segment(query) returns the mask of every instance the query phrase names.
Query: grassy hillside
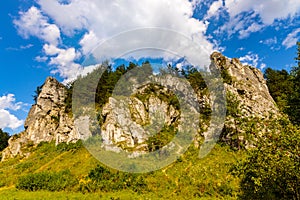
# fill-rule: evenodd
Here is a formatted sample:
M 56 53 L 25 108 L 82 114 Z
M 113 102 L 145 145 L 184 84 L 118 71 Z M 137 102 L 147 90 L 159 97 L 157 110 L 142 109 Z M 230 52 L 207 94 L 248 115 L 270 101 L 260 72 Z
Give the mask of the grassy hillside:
M 136 175 L 143 178 L 145 186 L 135 190 L 134 187 L 126 187 L 118 189 L 106 190 L 92 190 L 93 185 L 97 185 L 97 183 L 88 178 L 89 173 L 94 169 L 101 164 L 91 156 L 87 150 L 79 143 L 68 146 L 64 143 L 57 146 L 53 143 L 43 143 L 36 148 L 32 150 L 32 154 L 27 158 L 21 160 L 17 157 L 6 162 L 0 163 L 0 199 L 164 199 L 168 198 L 183 199 L 237 199 L 239 180 L 230 174 L 230 169 L 232 165 L 245 157 L 245 152 L 241 151 L 234 151 L 226 146 L 217 145 L 209 155 L 202 160 L 197 157 L 198 153 L 197 149 L 190 148 L 183 156 L 174 163 L 161 170 L 146 174 Z M 20 178 L 29 174 L 50 173 L 58 173 L 64 170 L 69 170 L 71 176 L 77 180 L 76 184 L 61 191 L 57 192 L 51 192 L 42 190 L 33 192 L 16 189 L 16 187 L 20 182 Z M 109 171 L 116 176 L 115 170 L 102 166 Z M 121 176 L 121 174 L 116 175 Z

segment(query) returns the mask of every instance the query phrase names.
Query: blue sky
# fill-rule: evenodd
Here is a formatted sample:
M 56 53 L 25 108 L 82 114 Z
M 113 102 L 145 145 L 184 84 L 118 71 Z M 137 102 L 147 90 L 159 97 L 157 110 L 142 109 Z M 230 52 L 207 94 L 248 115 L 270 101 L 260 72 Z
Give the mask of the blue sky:
M 189 0 L 113 0 L 109 1 L 89 0 L 12 0 L 10 1 L 0 1 L 0 18 L 1 22 L 0 37 L 0 64 L 1 68 L 0 89 L 0 128 L 13 134 L 23 130 L 23 123 L 33 101 L 32 96 L 36 87 L 42 84 L 47 76 L 53 76 L 63 82 L 74 79 L 78 73 L 85 73 L 93 68 L 81 66 L 82 61 L 102 42 L 123 32 L 141 28 L 154 27 L 169 29 L 183 34 L 189 38 L 196 44 L 203 47 L 203 60 L 208 59 L 208 55 L 214 51 L 220 51 L 226 56 L 239 58 L 243 63 L 252 65 L 263 70 L 267 67 L 290 70 L 295 64 L 293 59 L 296 54 L 296 42 L 300 40 L 300 0 L 294 0 Z M 165 43 L 173 48 L 181 48 L 180 44 L 173 44 Z M 153 43 L 162 42 L 153 35 Z M 121 41 L 120 46 L 126 46 L 130 43 Z M 132 32 L 133 39 L 136 32 Z M 169 55 L 167 59 L 172 60 Z M 113 57 L 113 52 L 109 52 Z

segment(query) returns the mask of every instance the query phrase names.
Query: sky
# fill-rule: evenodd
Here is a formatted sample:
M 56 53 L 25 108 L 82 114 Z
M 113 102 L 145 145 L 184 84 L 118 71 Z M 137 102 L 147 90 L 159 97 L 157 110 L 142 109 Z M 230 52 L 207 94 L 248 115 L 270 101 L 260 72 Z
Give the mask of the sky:
M 300 0 L 174 0 L 16 0 L 2 1 L 0 3 L 0 65 L 1 69 L 0 80 L 0 127 L 11 134 L 17 133 L 23 130 L 24 122 L 31 106 L 34 102 L 32 97 L 37 86 L 42 85 L 47 76 L 53 76 L 63 83 L 73 80 L 79 74 L 84 74 L 90 71 L 94 66 L 83 65 L 83 61 L 95 52 L 98 46 L 107 41 L 111 42 L 113 48 L 101 53 L 102 57 L 113 59 L 117 52 L 139 47 L 141 40 L 146 37 L 151 45 L 157 47 L 164 46 L 168 49 L 178 49 L 183 55 L 192 53 L 193 49 L 185 49 L 182 42 L 174 42 L 179 36 L 175 34 L 183 35 L 195 44 L 202 50 L 199 56 L 203 61 L 204 66 L 209 60 L 209 55 L 214 51 L 218 51 L 230 58 L 239 58 L 244 64 L 248 64 L 263 70 L 267 68 L 290 70 L 296 64 L 294 60 L 296 53 L 296 42 L 300 40 Z M 132 52 L 123 59 L 140 59 L 147 53 L 154 59 L 159 56 L 157 52 L 145 52 Z M 175 61 L 175 56 L 159 53 L 166 62 Z M 175 32 L 166 40 L 162 40 L 163 32 Z M 146 33 L 149 28 L 163 31 L 152 31 L 150 35 Z

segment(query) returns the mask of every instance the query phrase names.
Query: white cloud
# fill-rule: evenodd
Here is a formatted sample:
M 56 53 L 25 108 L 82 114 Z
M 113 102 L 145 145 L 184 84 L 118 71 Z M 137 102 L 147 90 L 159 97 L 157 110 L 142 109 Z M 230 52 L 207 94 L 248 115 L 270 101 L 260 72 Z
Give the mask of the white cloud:
M 154 27 L 173 30 L 183 34 L 192 40 L 202 48 L 202 55 L 199 55 L 206 65 L 209 61 L 209 54 L 214 50 L 214 45 L 210 43 L 204 35 L 207 29 L 208 23 L 193 18 L 193 13 L 196 5 L 200 1 L 178 0 L 130 0 L 126 1 L 120 0 L 105 1 L 89 0 L 84 1 L 78 0 L 73 0 L 66 4 L 62 4 L 55 0 L 39 0 L 38 3 L 41 7 L 42 12 L 53 19 L 56 25 L 66 34 L 70 36 L 77 31 L 83 31 L 87 32 L 81 39 L 79 43 L 81 47 L 80 51 L 85 55 L 95 48 L 100 41 L 107 41 L 112 37 L 125 32 L 132 30 L 144 28 Z M 130 33 L 134 34 L 127 39 L 126 38 L 114 47 L 116 52 L 121 52 L 116 48 L 127 49 L 138 46 L 138 42 L 147 39 L 152 46 L 157 47 L 159 43 L 164 44 L 166 48 L 169 48 L 182 50 L 186 47 L 178 41 L 174 43 L 174 40 L 162 37 L 158 34 L 148 35 L 136 35 L 141 33 L 139 31 Z M 54 48 L 48 50 L 48 55 L 61 54 L 61 52 Z M 112 48 L 111 51 L 105 54 L 115 55 Z M 52 63 L 57 62 L 57 58 Z
M 40 62 L 46 62 L 48 59 L 48 57 L 44 56 L 37 56 L 35 59 L 35 61 Z
M 293 47 L 295 44 L 296 46 L 297 41 L 299 41 L 300 39 L 300 28 L 298 28 L 289 34 L 287 36 L 282 43 L 282 45 L 286 47 L 286 49 Z
M 13 110 L 15 111 L 20 109 L 22 104 L 21 102 L 17 103 L 15 103 L 15 98 L 13 94 L 8 94 L 8 95 L 0 97 L 0 109 L 8 109 Z
M 100 40 L 93 31 L 89 31 L 91 32 L 85 34 L 81 40 L 79 44 L 82 46 L 82 50 L 85 55 L 89 54 L 95 47 L 99 44 Z
M 263 62 L 260 66 L 260 68 L 261 72 L 264 68 L 266 68 L 267 65 L 264 63 Z
M 109 40 L 110 38 L 119 34 L 133 30 L 152 27 L 165 29 L 175 31 L 184 35 L 196 44 L 201 49 L 201 53 L 197 55 L 202 62 L 202 65 L 208 65 L 210 61 L 208 56 L 214 51 L 214 44 L 210 43 L 205 35 L 208 26 L 208 22 L 199 20 L 193 18 L 194 10 L 201 1 L 199 0 L 142 0 L 138 1 L 134 0 L 129 0 L 125 1 L 121 0 L 102 1 L 94 0 L 71 0 L 66 2 L 62 2 L 57 0 L 37 0 L 38 7 L 33 6 L 28 11 L 19 13 L 21 17 L 13 22 L 17 27 L 20 34 L 26 38 L 33 36 L 40 38 L 46 43 L 43 48 L 44 52 L 48 59 L 44 56 L 35 57 L 37 61 L 45 61 L 49 60 L 49 65 L 56 67 L 51 73 L 59 73 L 60 76 L 68 80 L 72 79 L 80 72 L 85 71 L 77 62 L 80 57 L 88 54 L 101 42 Z M 178 50 L 175 54 L 179 52 L 191 55 L 195 49 L 188 51 L 187 45 L 175 40 L 178 35 L 175 37 L 162 37 L 159 33 L 147 35 L 138 31 L 136 32 L 131 32 L 130 41 L 127 39 L 121 40 L 119 44 L 112 46 L 116 49 L 107 49 L 106 56 L 121 56 L 117 53 L 129 53 L 120 51 L 124 49 L 137 48 L 146 39 L 151 47 L 162 47 L 163 44 L 165 49 Z M 77 32 L 87 32 L 79 41 L 80 49 L 64 45 L 62 40 L 60 31 L 71 39 Z M 210 12 L 211 15 L 223 1 L 219 0 L 219 3 L 215 3 Z M 145 56 L 138 52 L 134 56 Z M 150 55 L 157 58 L 157 52 Z M 170 53 L 167 58 L 170 59 Z M 166 56 L 162 52 L 161 55 Z
M 281 20 L 296 16 L 296 15 L 300 14 L 300 0 L 286 0 L 282 1 L 278 0 L 263 0 L 265 1 L 257 0 L 224 0 L 226 10 L 230 18 L 228 23 L 223 26 L 220 30 L 222 32 L 227 32 L 229 36 L 237 32 L 240 34 L 239 37 L 244 38 L 248 37 L 251 33 L 256 32 L 260 30 L 266 26 L 272 25 L 276 20 Z M 259 19 L 259 21 L 256 20 Z
M 248 52 L 248 54 L 239 58 L 239 60 L 240 60 L 242 64 L 247 65 L 249 65 L 255 67 L 259 66 L 258 65 L 259 60 L 260 61 L 258 54 L 252 53 L 253 52 Z
M 244 30 L 240 30 L 239 33 L 239 37 L 240 39 L 247 38 L 251 33 L 259 31 L 263 26 L 256 23 L 252 23 L 254 24 L 251 24 L 248 28 Z
M 20 19 L 14 20 L 14 24 L 17 26 L 19 34 L 26 38 L 30 36 L 34 36 L 39 38 L 43 40 L 48 43 L 53 44 L 55 45 L 59 43 L 60 39 L 60 31 L 58 27 L 54 24 L 49 24 L 48 22 L 48 18 L 42 15 L 41 11 L 37 8 L 36 7 L 32 7 L 26 12 L 20 12 Z
M 223 0 L 217 0 L 219 1 L 214 1 L 211 5 L 208 11 L 207 12 L 206 18 L 210 18 L 214 16 L 218 16 L 218 13 L 219 9 L 223 7 Z
M 275 19 L 285 19 L 289 17 L 290 16 L 292 17 L 300 13 L 300 1 L 298 0 L 286 0 L 282 1 L 278 0 L 263 0 L 265 1 L 257 0 L 225 0 L 225 6 L 226 6 L 231 17 L 233 18 L 243 12 L 247 12 L 252 11 L 256 14 L 260 16 L 261 19 L 264 24 L 269 25 L 273 23 Z
M 16 111 L 20 109 L 21 109 L 22 103 L 20 102 L 15 103 L 15 98 L 13 94 L 8 94 L 8 95 L 0 97 L 0 127 L 1 129 L 8 128 L 14 129 L 18 128 L 23 125 L 24 121 L 19 119 L 14 115 L 9 112 L 12 111 Z
M 69 48 L 65 49 L 59 48 L 53 45 L 51 45 L 45 44 L 43 48 L 44 51 L 46 55 L 50 57 L 50 61 L 49 64 L 52 65 L 56 66 L 56 69 L 51 71 L 51 73 L 59 73 L 61 77 L 65 78 L 66 79 L 73 79 L 77 77 L 78 71 L 80 71 L 82 67 L 74 61 L 79 58 L 81 56 L 79 52 L 74 49 L 76 48 Z
M 258 43 L 264 44 L 270 46 L 275 45 L 273 44 L 277 44 L 278 41 L 276 35 L 274 38 L 270 38 L 265 40 L 260 40 L 260 42 Z

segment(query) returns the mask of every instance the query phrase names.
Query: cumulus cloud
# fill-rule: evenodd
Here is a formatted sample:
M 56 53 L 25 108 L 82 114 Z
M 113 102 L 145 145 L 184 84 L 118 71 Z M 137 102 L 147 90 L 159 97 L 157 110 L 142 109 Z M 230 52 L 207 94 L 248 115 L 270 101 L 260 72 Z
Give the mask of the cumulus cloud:
M 267 65 L 264 63 L 263 62 L 260 66 L 260 70 L 261 70 L 265 69 Z
M 0 97 L 0 127 L 1 129 L 8 128 L 14 129 L 18 128 L 23 125 L 24 121 L 19 119 L 14 115 L 9 112 L 12 111 L 16 111 L 20 109 L 21 109 L 22 103 L 20 102 L 16 102 L 15 98 L 13 94 L 8 94 L 8 95 Z
M 52 24 L 48 23 L 48 18 L 43 15 L 39 9 L 33 6 L 26 12 L 20 12 L 20 18 L 15 20 L 14 19 L 14 23 L 17 27 L 19 32 L 23 37 L 27 38 L 31 36 L 34 36 L 39 38 L 50 44 L 58 44 L 58 43 L 60 39 L 60 31 L 58 27 L 54 24 Z
M 99 45 L 100 41 L 100 40 L 96 35 L 94 32 L 95 31 L 90 31 L 90 32 L 85 34 L 79 43 L 82 47 L 82 51 L 84 55 L 86 55 L 90 53 L 91 53 L 91 51 Z
M 77 73 L 81 70 L 82 66 L 79 64 L 75 62 L 81 55 L 75 48 L 66 48 L 68 49 L 59 48 L 53 45 L 46 44 L 42 47 L 46 55 L 51 57 L 50 58 L 49 64 L 52 65 L 56 66 L 56 68 L 50 72 L 54 74 L 59 72 L 60 76 L 66 79 L 73 79 L 77 77 Z
M 294 16 L 298 13 L 300 12 L 300 2 L 297 0 L 287 0 L 283 1 L 275 0 L 263 0 L 265 1 L 257 0 L 225 0 L 225 5 L 231 17 L 233 18 L 241 13 L 246 12 L 252 11 L 256 14 L 260 16 L 261 19 L 264 24 L 269 25 L 273 23 L 275 19 L 285 19 L 289 17 L 289 16 L 293 17 Z
M 229 15 L 230 18 L 228 23 L 223 26 L 220 30 L 223 31 L 227 31 L 229 36 L 234 33 L 239 33 L 239 38 L 244 38 L 248 37 L 251 33 L 256 32 L 260 30 L 266 26 L 272 25 L 276 20 L 281 20 L 296 16 L 296 15 L 300 14 L 300 0 L 287 0 L 283 1 L 275 0 L 263 0 L 265 1 L 257 0 L 224 0 L 225 4 L 225 9 Z M 257 19 L 259 19 L 259 23 L 257 23 Z
M 286 47 L 286 49 L 290 48 L 296 45 L 297 41 L 299 41 L 300 39 L 300 28 L 298 28 L 289 34 L 287 36 L 282 43 L 282 45 Z
M 242 64 L 247 65 L 253 66 L 256 67 L 258 66 L 258 62 L 260 61 L 258 54 L 252 53 L 253 52 L 248 52 L 248 54 L 239 58 L 239 60 L 240 60 Z
M 219 1 L 214 1 L 209 8 L 209 10 L 207 12 L 206 18 L 210 18 L 214 16 L 218 16 L 218 13 L 219 9 L 223 7 L 223 0 L 217 0 Z
M 56 70 L 52 70 L 67 79 L 74 76 L 71 71 L 81 70 L 79 64 L 75 62 L 80 56 L 89 54 L 98 44 L 122 33 L 132 30 L 153 27 L 177 31 L 182 34 L 201 47 L 203 64 L 207 65 L 209 61 L 209 55 L 214 49 L 214 45 L 209 42 L 205 35 L 208 25 L 206 22 L 193 18 L 194 10 L 196 6 L 200 1 L 196 0 L 191 1 L 187 0 L 145 0 L 139 1 L 131 0 L 125 1 L 119 0 L 105 1 L 85 0 L 87 1 L 76 0 L 68 1 L 66 4 L 56 0 L 37 0 L 39 7 L 32 7 L 26 12 L 20 12 L 21 18 L 15 21 L 20 33 L 24 36 L 34 35 L 42 39 L 46 42 L 44 49 L 45 54 L 49 57 L 49 63 L 56 66 Z M 67 47 L 62 44 L 58 46 L 58 41 L 61 41 L 59 30 L 64 34 L 70 37 L 79 31 L 85 33 L 78 43 L 80 47 Z M 153 44 L 161 43 L 162 39 L 157 35 L 137 35 L 130 38 L 138 38 L 134 41 L 122 41 L 119 45 L 127 49 L 132 47 L 132 43 L 137 42 L 138 39 L 143 40 L 147 39 Z M 57 33 L 51 40 L 50 36 L 45 34 L 45 30 L 50 28 L 58 30 Z M 176 42 L 171 46 L 180 49 L 186 48 L 184 43 Z M 167 49 L 173 40 L 168 43 L 168 38 L 164 43 Z M 50 18 L 53 24 L 48 23 Z M 138 30 L 136 33 L 132 32 L 132 34 L 138 34 Z M 37 60 L 47 60 L 41 58 Z
M 255 23 L 251 24 L 248 28 L 244 30 L 240 30 L 239 33 L 239 37 L 240 39 L 247 38 L 251 33 L 259 31 L 263 26 L 259 24 Z

